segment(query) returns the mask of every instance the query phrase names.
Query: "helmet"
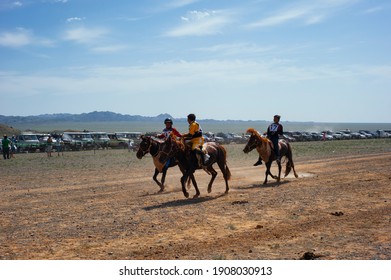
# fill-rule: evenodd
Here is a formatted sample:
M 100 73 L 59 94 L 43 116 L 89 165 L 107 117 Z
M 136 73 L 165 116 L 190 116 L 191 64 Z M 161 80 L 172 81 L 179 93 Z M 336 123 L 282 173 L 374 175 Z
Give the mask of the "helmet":
M 166 118 L 164 122 L 164 124 L 169 123 L 173 124 L 173 122 L 171 118 Z

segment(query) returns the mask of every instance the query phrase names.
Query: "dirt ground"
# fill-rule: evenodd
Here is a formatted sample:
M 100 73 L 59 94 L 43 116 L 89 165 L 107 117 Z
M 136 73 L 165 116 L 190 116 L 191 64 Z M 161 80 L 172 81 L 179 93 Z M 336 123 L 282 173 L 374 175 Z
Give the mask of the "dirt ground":
M 90 259 L 183 259 L 240 260 L 247 259 L 292 260 L 301 258 L 358 260 L 391 259 L 391 152 L 374 154 L 358 155 L 343 155 L 311 160 L 300 158 L 296 160 L 297 179 L 291 175 L 277 183 L 271 178 L 268 185 L 262 185 L 265 166 L 252 167 L 257 157 L 255 153 L 245 161 L 230 165 L 232 176 L 229 195 L 224 195 L 225 187 L 220 171 L 210 195 L 206 192 L 209 175 L 201 171 L 195 172 L 202 196 L 196 199 L 185 199 L 179 185 L 180 172 L 177 168 L 168 171 L 166 192 L 157 193 L 159 188 L 151 179 L 153 171 L 151 158 L 141 159 L 142 165 L 132 161 L 130 166 L 103 163 L 89 167 L 87 163 L 83 172 L 61 162 L 68 156 L 48 158 L 44 154 L 28 155 L 17 155 L 16 159 L 1 162 L 0 211 L 0 259 L 63 259 L 67 260 Z M 22 157 L 32 157 L 29 164 L 12 164 Z M 194 195 L 194 189 L 190 189 L 190 195 Z M 36 167 L 37 162 L 45 167 Z M 56 168 L 63 163 L 65 168 Z

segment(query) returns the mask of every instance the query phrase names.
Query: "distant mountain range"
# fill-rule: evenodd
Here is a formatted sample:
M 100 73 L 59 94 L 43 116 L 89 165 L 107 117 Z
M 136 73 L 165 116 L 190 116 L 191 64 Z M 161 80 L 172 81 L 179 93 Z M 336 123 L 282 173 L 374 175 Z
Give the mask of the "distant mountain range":
M 16 134 L 12 129 L 22 130 L 29 130 L 48 131 L 72 129 L 100 131 L 106 131 L 110 132 L 117 131 L 160 131 L 165 118 L 172 118 L 175 124 L 176 128 L 186 132 L 188 126 L 186 118 L 174 118 L 169 114 L 166 113 L 155 116 L 146 116 L 122 114 L 106 111 L 95 111 L 90 113 L 74 114 L 65 113 L 57 114 L 44 114 L 33 116 L 8 116 L 0 115 L 0 132 L 10 134 Z M 383 123 L 328 123 L 306 122 L 297 122 L 283 121 L 284 131 L 319 131 L 326 130 L 339 131 L 345 129 L 349 129 L 355 131 L 362 129 L 373 131 L 380 129 L 391 129 L 391 124 Z M 271 121 L 261 120 L 225 120 L 199 119 L 204 129 L 210 131 L 218 132 L 220 131 L 241 133 L 250 127 L 254 127 L 260 130 L 265 130 Z
M 34 124 L 41 123 L 64 122 L 114 122 L 141 121 L 158 121 L 159 123 L 166 118 L 174 118 L 169 114 L 165 113 L 152 117 L 136 115 L 121 114 L 108 111 L 94 111 L 94 112 L 78 114 L 61 113 L 59 114 L 44 114 L 33 116 L 8 116 L 0 115 L 0 123 L 2 123 L 11 126 L 16 126 L 19 124 Z M 178 123 L 179 122 L 186 121 L 186 118 L 175 119 Z M 205 122 L 211 121 L 216 122 L 220 122 L 212 119 L 202 120 Z M 230 120 L 230 122 L 240 122 L 242 121 L 236 120 Z
M 33 123 L 52 122 L 102 122 L 125 121 L 149 121 L 160 120 L 167 118 L 172 118 L 172 116 L 168 114 L 161 114 L 157 116 L 153 117 L 149 117 L 137 115 L 126 115 L 107 111 L 103 112 L 94 111 L 89 113 L 75 114 L 62 113 L 58 114 L 45 114 L 33 116 L 6 116 L 0 115 L 0 122 L 9 125 L 16 125 L 22 123 L 28 123 L 35 124 Z

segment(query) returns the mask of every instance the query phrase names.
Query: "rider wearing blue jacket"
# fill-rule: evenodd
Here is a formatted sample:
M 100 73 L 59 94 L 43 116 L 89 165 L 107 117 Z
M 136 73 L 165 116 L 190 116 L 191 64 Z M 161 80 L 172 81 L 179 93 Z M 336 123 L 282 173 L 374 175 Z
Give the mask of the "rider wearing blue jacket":
M 269 125 L 266 134 L 268 139 L 273 143 L 274 150 L 276 157 L 276 159 L 279 163 L 281 159 L 278 143 L 279 139 L 279 135 L 283 135 L 283 126 L 279 123 L 281 116 L 279 115 L 275 115 L 273 119 L 273 123 Z M 262 161 L 260 157 L 257 162 L 253 165 L 256 166 L 261 165 Z

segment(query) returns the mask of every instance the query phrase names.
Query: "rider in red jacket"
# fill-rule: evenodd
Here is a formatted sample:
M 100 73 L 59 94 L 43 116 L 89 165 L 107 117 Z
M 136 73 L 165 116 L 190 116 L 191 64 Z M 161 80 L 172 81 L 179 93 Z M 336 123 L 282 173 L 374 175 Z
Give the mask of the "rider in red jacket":
M 172 127 L 173 123 L 172 119 L 168 118 L 166 118 L 164 122 L 164 123 L 166 126 L 161 134 L 157 135 L 157 137 L 163 139 L 167 139 L 170 135 L 172 132 L 175 136 L 179 137 L 182 137 L 181 133 L 179 133 L 173 126 Z

